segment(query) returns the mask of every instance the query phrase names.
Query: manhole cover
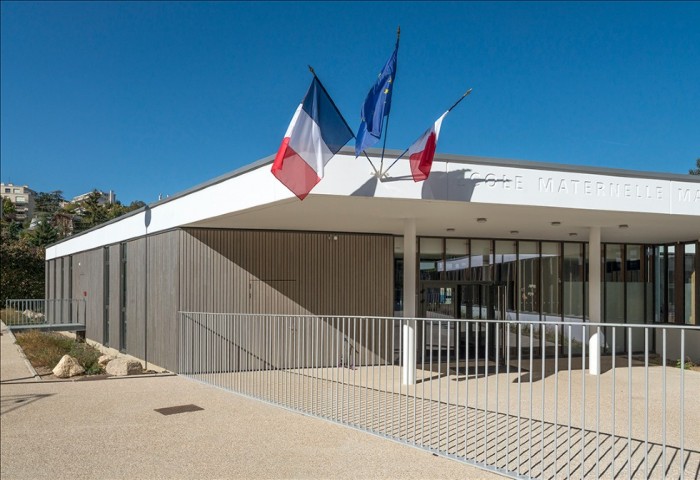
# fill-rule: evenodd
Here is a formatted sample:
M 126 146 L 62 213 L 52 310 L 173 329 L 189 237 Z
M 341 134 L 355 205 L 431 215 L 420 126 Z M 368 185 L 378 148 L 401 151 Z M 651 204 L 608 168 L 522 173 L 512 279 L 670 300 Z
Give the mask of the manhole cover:
M 198 411 L 203 409 L 203 408 L 193 404 L 186 405 L 176 406 L 157 409 L 154 409 L 155 411 L 164 415 L 170 415 L 182 413 Z

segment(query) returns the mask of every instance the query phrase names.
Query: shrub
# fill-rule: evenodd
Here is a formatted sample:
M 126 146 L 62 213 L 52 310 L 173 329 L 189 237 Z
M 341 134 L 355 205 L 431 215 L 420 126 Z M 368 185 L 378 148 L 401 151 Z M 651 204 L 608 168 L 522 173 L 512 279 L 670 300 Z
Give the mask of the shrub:
M 67 354 L 75 358 L 86 371 L 87 375 L 102 373 L 103 369 L 97 361 L 101 355 L 98 350 L 84 342 L 79 342 L 72 338 L 56 333 L 47 333 L 36 330 L 32 330 L 16 334 L 17 341 L 33 366 L 53 369 L 63 356 Z

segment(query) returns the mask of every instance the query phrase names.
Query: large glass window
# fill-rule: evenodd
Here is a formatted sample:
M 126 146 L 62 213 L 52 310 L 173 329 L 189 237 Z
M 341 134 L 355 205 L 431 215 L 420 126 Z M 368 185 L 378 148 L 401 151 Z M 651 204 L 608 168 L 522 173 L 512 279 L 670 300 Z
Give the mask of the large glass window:
M 672 323 L 676 323 L 676 298 L 675 271 L 676 263 L 675 246 L 670 245 L 666 247 L 666 301 L 668 306 L 667 311 L 667 322 Z
M 640 324 L 645 323 L 645 304 L 644 293 L 645 287 L 643 267 L 643 247 L 640 245 L 626 245 L 625 265 L 626 317 L 626 323 Z M 642 351 L 644 348 L 644 333 L 642 329 L 632 329 L 633 334 L 632 341 L 632 347 L 633 351 Z
M 517 242 L 513 241 L 495 241 L 494 267 L 495 271 L 494 276 L 494 281 L 505 288 L 505 318 L 509 320 L 515 320 L 517 317 L 517 279 L 516 275 L 517 269 Z
M 561 244 L 557 242 L 542 242 L 541 263 L 542 280 L 541 285 L 541 309 L 543 316 L 543 320 L 561 321 L 560 286 L 560 274 Z
M 471 240 L 471 260 L 469 281 L 492 281 L 493 277 L 492 271 L 493 259 L 492 243 L 491 240 Z
M 625 323 L 625 300 L 623 262 L 623 246 L 620 244 L 606 244 L 604 247 L 604 290 L 604 321 L 607 323 Z M 619 329 L 616 333 L 616 352 L 623 352 L 625 347 L 625 337 Z M 611 353 L 612 345 L 612 335 L 611 330 L 606 329 L 605 336 L 605 349 L 607 353 Z
M 520 313 L 519 318 L 525 321 L 538 321 L 540 308 L 539 295 L 539 246 L 538 242 L 519 242 L 518 271 L 518 309 Z
M 444 271 L 443 252 L 443 238 L 420 238 L 420 280 L 440 280 L 442 272 Z
M 462 281 L 467 280 L 470 265 L 469 250 L 469 240 L 461 239 L 446 239 L 445 250 L 445 280 Z
M 684 323 L 689 324 L 698 325 L 698 319 L 696 318 L 697 310 L 697 288 L 696 284 L 697 280 L 697 272 L 694 270 L 697 263 L 696 257 L 697 253 L 696 248 L 696 244 L 692 243 L 685 245 L 684 260 L 684 294 L 685 300 L 684 319 Z
M 403 278 L 404 256 L 404 252 L 403 237 L 394 237 L 394 306 L 393 308 L 395 317 L 403 317 Z
M 584 244 L 578 243 L 564 243 L 562 272 L 563 294 L 563 300 L 562 304 L 564 321 L 575 322 L 580 322 L 584 320 L 584 314 L 586 306 L 586 298 L 584 295 L 584 279 L 585 269 Z M 580 354 L 584 343 L 582 338 L 574 338 L 572 344 L 572 353 L 576 354 Z M 580 337 L 580 328 L 572 328 L 572 336 Z M 568 338 L 564 338 L 563 348 L 568 352 Z M 568 337 L 568 328 L 565 328 L 563 332 L 564 337 Z

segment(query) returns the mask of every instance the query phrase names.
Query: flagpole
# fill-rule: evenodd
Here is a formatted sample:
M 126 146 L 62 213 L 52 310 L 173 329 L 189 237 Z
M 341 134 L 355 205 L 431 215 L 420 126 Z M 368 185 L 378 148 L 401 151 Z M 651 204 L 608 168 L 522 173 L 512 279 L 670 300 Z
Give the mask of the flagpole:
M 390 114 L 390 110 L 387 116 L 385 126 L 384 135 L 384 139 L 381 157 L 380 164 L 379 176 L 383 175 L 383 162 L 387 140 L 388 134 L 388 129 Z M 397 66 L 398 62 L 398 52 L 400 37 L 400 25 L 397 29 L 396 52 L 396 65 L 394 71 L 394 77 L 391 81 L 392 85 L 391 84 L 392 91 L 391 93 L 393 98 L 393 82 L 396 75 Z
M 312 66 L 308 65 L 310 71 L 318 82 L 320 86 L 335 109 L 340 113 L 340 111 L 336 105 L 332 98 L 325 88 L 320 79 L 316 74 Z M 374 171 L 378 177 L 379 173 L 366 152 L 363 152 L 368 161 L 372 167 Z M 351 133 L 354 139 L 356 138 L 355 134 L 346 121 L 343 115 L 341 113 L 340 116 L 346 126 Z
M 447 111 L 444 113 L 448 113 L 451 111 L 465 98 L 471 93 L 473 89 L 469 88 Z M 387 169 L 383 174 L 385 175 L 407 152 L 409 148 L 406 148 L 396 159 Z

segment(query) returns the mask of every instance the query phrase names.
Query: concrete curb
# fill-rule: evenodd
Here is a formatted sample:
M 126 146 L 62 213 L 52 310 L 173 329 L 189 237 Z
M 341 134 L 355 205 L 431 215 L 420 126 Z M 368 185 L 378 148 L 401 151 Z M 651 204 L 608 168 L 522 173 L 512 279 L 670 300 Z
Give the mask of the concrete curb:
M 41 376 L 39 375 L 26 357 L 21 347 L 17 342 L 16 338 L 10 329 L 3 323 L 5 322 L 0 321 L 0 329 L 3 335 L 8 335 L 12 341 L 19 354 L 22 359 L 36 382 L 41 382 Z

